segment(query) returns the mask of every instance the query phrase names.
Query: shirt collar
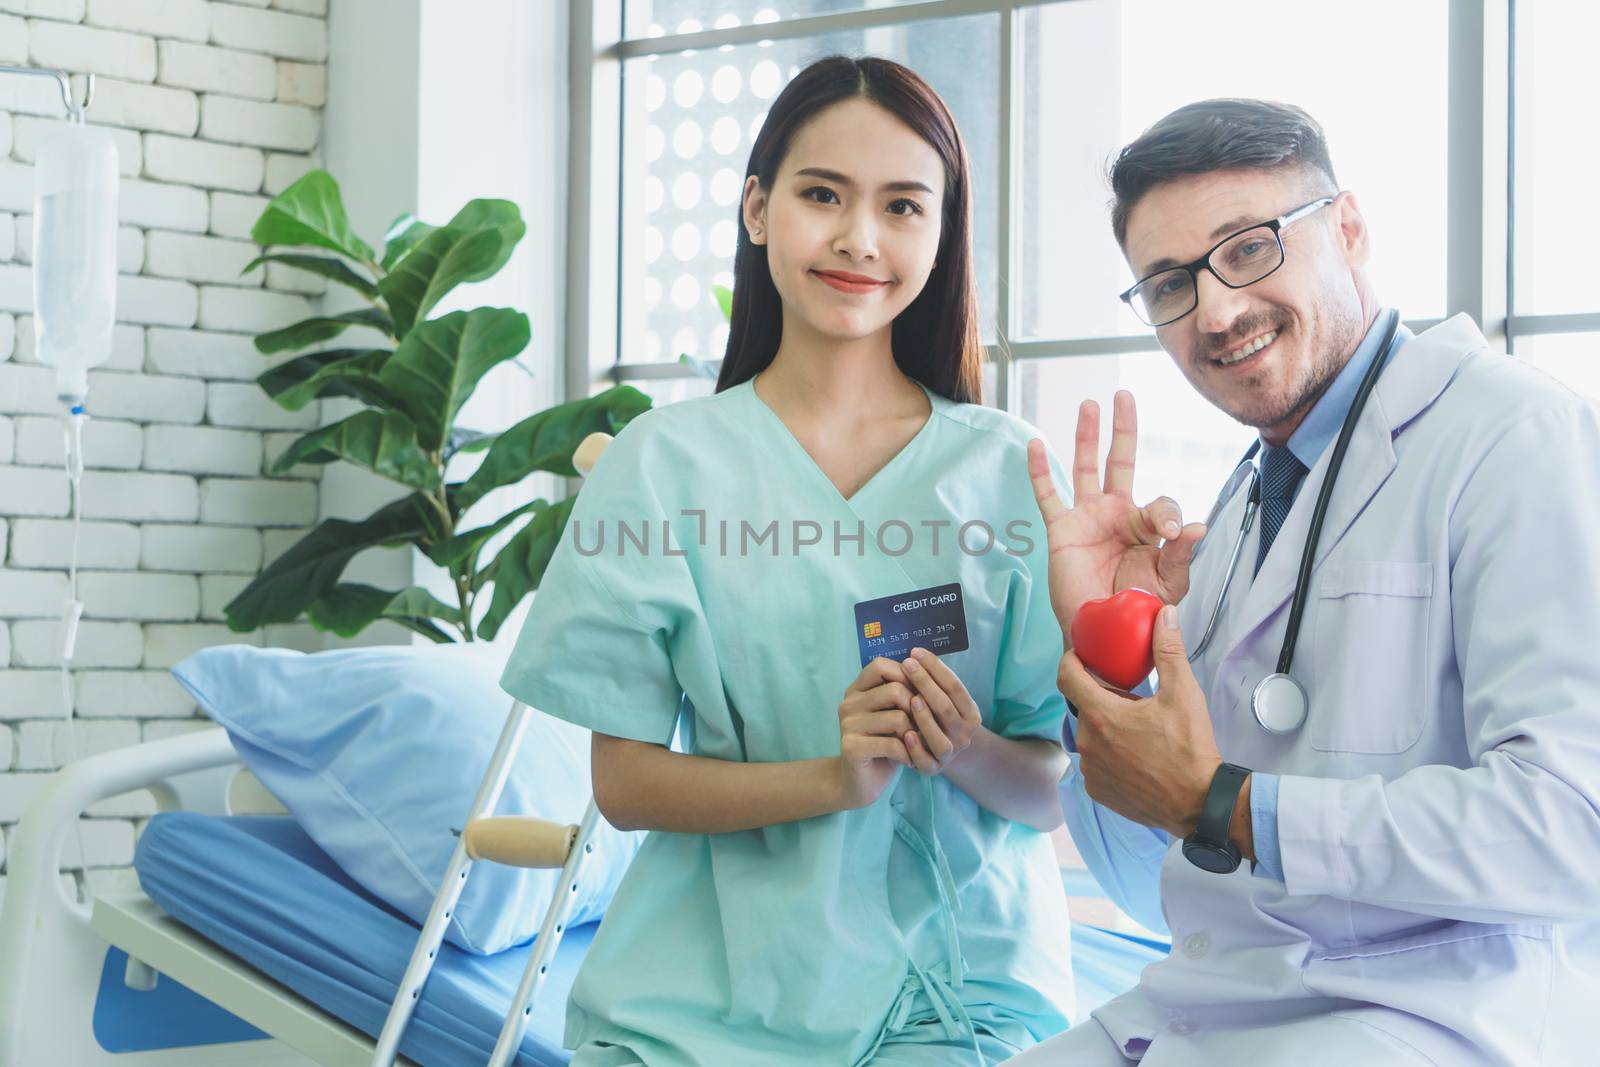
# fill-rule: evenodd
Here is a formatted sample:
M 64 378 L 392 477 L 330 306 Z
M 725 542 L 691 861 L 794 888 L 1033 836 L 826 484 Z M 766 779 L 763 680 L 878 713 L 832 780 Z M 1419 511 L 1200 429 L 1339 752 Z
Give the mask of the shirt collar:
M 1378 354 L 1384 327 L 1392 310 L 1387 309 L 1377 316 L 1353 355 L 1288 440 L 1287 447 L 1308 471 L 1313 468 L 1323 452 L 1333 443 L 1350 409 L 1364 374 Z M 1402 324 L 1397 330 L 1394 345 L 1396 350 L 1414 335 Z

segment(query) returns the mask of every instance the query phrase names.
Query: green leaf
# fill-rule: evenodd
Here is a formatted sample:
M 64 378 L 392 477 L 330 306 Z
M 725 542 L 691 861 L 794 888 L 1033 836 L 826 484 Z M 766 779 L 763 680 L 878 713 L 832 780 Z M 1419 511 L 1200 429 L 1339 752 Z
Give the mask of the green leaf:
M 269 624 L 294 622 L 307 607 L 336 585 L 349 559 L 369 548 L 408 545 L 424 537 L 438 536 L 438 515 L 424 495 L 414 493 L 388 504 L 360 522 L 334 519 L 324 521 L 270 564 L 223 609 L 228 624 L 235 632 L 247 632 Z
M 515 204 L 502 200 L 473 200 L 447 224 L 426 234 L 415 246 L 394 264 L 393 270 L 380 281 L 379 288 L 392 313 L 401 337 L 418 323 L 456 285 L 489 277 L 502 267 L 526 229 Z
M 254 342 L 258 351 L 265 354 L 296 350 L 334 338 L 353 325 L 366 326 L 378 330 L 388 336 L 394 336 L 394 326 L 388 315 L 378 308 L 367 308 L 332 316 L 311 318 L 283 328 L 258 335 Z
M 292 253 L 270 253 L 258 257 L 241 270 L 241 275 L 267 263 L 279 263 L 325 277 L 356 290 L 369 299 L 375 299 L 379 296 L 376 284 L 356 272 L 343 261 L 329 257 Z
M 430 620 L 439 619 L 459 625 L 462 617 L 460 610 L 443 603 L 426 590 L 415 586 L 397 592 L 357 583 L 341 583 L 333 587 L 307 607 L 306 614 L 316 628 L 347 638 L 354 637 L 368 625 L 381 618 L 389 619 L 441 643 L 451 641 L 452 637 Z
M 408 334 L 378 372 L 378 383 L 400 399 L 416 424 L 421 448 L 430 453 L 439 452 L 457 414 L 484 374 L 498 364 L 516 356 L 526 347 L 530 336 L 528 320 L 522 313 L 503 308 L 479 308 L 468 311 L 458 311 L 421 323 Z
M 304 435 L 288 447 L 273 465 L 273 473 L 283 473 L 299 463 L 321 464 L 341 459 L 367 467 L 379 475 L 416 489 L 431 491 L 441 483 L 441 472 L 418 446 L 415 426 L 403 413 L 392 411 L 364 410 L 336 423 Z
M 325 248 L 365 263 L 373 261 L 373 251 L 352 231 L 341 197 L 338 183 L 325 170 L 312 170 L 270 201 L 251 231 L 252 240 L 263 246 L 313 246 Z
M 457 427 L 453 427 L 444 449 L 446 459 L 461 453 L 474 453 L 489 448 L 497 438 L 498 434 Z
M 392 353 L 390 349 L 335 349 L 303 355 L 279 364 L 258 377 L 256 381 L 271 398 L 286 410 L 298 411 L 315 399 L 330 396 L 352 397 L 374 406 L 395 406 L 392 400 L 376 381 L 377 370 Z
M 454 500 L 464 512 L 494 488 L 514 484 L 534 471 L 547 471 L 567 477 L 576 477 L 578 473 L 571 463 L 573 453 L 585 437 L 594 432 L 615 433 L 652 404 L 650 398 L 632 386 L 617 386 L 593 397 L 567 403 L 542 411 L 502 432 L 492 444 L 482 464 L 462 485 Z
M 712 285 L 711 290 L 725 320 L 731 320 L 731 316 L 733 296 L 731 289 L 721 285 Z
M 427 547 L 424 551 L 433 562 L 444 568 L 454 570 L 473 558 L 485 543 L 522 516 L 536 509 L 549 506 L 547 501 L 536 500 L 507 514 L 491 524 L 459 533 L 452 537 Z
M 385 243 L 384 254 L 380 264 L 384 271 L 388 271 L 421 240 L 437 228 L 421 221 L 409 213 L 404 213 L 393 221 L 385 235 Z
M 477 628 L 478 634 L 486 640 L 492 640 L 505 620 L 525 596 L 538 586 L 560 539 L 577 497 L 573 496 L 558 503 L 535 509 L 533 517 L 504 547 L 482 577 L 495 583 L 489 608 Z

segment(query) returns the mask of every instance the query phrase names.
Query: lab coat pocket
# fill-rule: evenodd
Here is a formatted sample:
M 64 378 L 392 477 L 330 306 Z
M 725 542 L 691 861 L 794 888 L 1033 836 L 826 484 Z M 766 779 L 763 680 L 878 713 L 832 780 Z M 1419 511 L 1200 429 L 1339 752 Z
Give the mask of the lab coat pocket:
M 1433 569 L 1430 563 L 1353 561 L 1324 564 L 1320 578 L 1314 654 L 1317 666 L 1309 725 L 1311 746 L 1322 751 L 1369 754 L 1395 754 L 1410 748 L 1422 733 L 1430 692 L 1428 652 Z
M 1549 1009 L 1549 980 L 1552 951 L 1552 927 L 1547 924 L 1485 924 L 1445 922 L 1410 935 L 1315 953 L 1307 960 L 1301 978 L 1308 993 L 1390 1009 L 1382 1014 L 1356 1007 L 1355 1016 L 1430 1056 L 1438 1064 L 1459 1062 L 1459 1036 L 1483 1048 L 1513 1048 L 1526 1045 L 1529 1033 L 1537 1033 Z

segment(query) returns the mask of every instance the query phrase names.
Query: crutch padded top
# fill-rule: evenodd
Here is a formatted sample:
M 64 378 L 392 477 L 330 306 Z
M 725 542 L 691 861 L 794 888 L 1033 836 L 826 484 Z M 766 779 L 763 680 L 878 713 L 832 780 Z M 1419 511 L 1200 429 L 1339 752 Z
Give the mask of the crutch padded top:
M 485 860 L 505 865 L 529 868 L 561 868 L 567 860 L 580 829 L 575 825 L 562 825 L 538 818 L 515 816 L 495 816 L 473 820 L 467 826 L 463 835 L 468 855 L 474 860 Z

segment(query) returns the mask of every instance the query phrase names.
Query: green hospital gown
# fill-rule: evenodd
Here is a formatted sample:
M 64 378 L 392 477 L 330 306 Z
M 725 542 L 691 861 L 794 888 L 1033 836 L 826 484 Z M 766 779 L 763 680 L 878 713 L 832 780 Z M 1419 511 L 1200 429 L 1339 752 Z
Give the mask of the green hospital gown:
M 1044 531 L 1027 474 L 1025 446 L 1036 431 L 1008 414 L 931 395 L 932 416 L 906 447 L 847 501 L 747 382 L 716 395 L 647 412 L 619 433 L 587 480 L 503 678 L 504 689 L 534 708 L 609 735 L 668 745 L 680 726 L 682 750 L 717 759 L 768 763 L 839 755 L 838 704 L 861 668 L 854 604 L 959 581 L 971 647 L 945 656 L 982 711 L 985 726 L 1007 738 L 1059 739 L 1066 704 L 1054 685 L 1063 642 L 1048 601 Z M 1001 1050 L 1025 1047 L 1066 1027 L 1074 1006 L 1067 907 L 1048 836 L 988 812 L 948 781 L 903 768 L 877 802 L 863 809 L 722 835 L 650 832 L 617 892 L 572 989 L 565 1036 L 576 1066 L 636 1061 L 654 1067 L 870 1064 L 884 1047 L 948 1052 L 893 1061 L 973 1065 Z

